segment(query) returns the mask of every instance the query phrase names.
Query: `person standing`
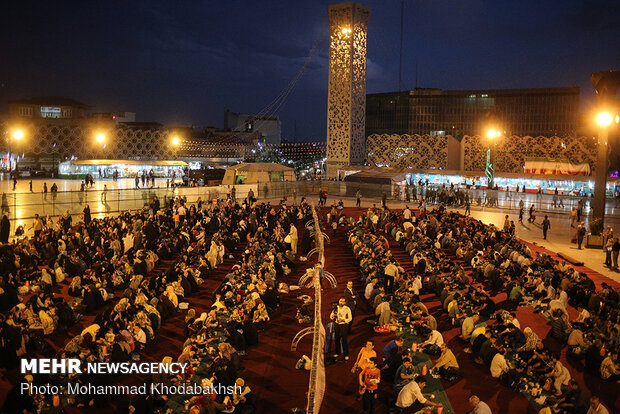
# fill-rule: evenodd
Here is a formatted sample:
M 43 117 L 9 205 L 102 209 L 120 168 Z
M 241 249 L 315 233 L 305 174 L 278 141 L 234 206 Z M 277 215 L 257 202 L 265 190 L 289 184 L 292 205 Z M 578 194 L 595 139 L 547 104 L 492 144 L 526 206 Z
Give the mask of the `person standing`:
M 361 205 L 361 192 L 359 188 L 358 187 L 356 194 L 356 207 L 360 207 Z
M 359 378 L 360 390 L 363 390 L 363 408 L 365 413 L 370 414 L 374 414 L 375 404 L 377 397 L 378 385 L 380 382 L 381 374 L 381 370 L 377 368 L 378 361 L 376 357 L 371 357 L 368 361 L 368 366 L 360 373 Z
M 582 249 L 582 245 L 584 237 L 585 237 L 586 231 L 584 222 L 580 222 L 580 223 L 577 230 L 577 239 L 578 249 Z
M 577 211 L 575 207 L 574 206 L 571 210 L 570 215 L 571 223 L 571 227 L 575 227 L 575 225 L 577 218 Z
M 376 350 L 375 352 L 374 347 L 374 340 L 371 339 L 366 341 L 365 347 L 361 348 L 359 352 L 355 363 L 351 371 L 352 373 L 359 374 L 368 367 L 369 363 L 368 363 L 371 358 L 377 358 Z
M 405 222 L 411 222 L 412 214 L 411 210 L 409 209 L 408 205 L 406 205 L 404 210 L 403 211 L 403 218 Z
M 471 203 L 469 197 L 470 196 L 467 196 L 465 202 L 465 214 L 466 216 L 471 215 Z
M 611 226 L 607 225 L 605 229 L 604 229 L 602 233 L 603 243 L 603 251 L 606 251 L 606 246 L 609 239 L 612 239 L 613 241 L 613 228 L 612 230 Z
M 87 204 L 83 210 L 83 219 L 85 224 L 87 225 L 90 223 L 91 219 L 91 213 L 89 205 Z
M 399 270 L 395 263 L 392 259 L 388 259 L 388 263 L 384 269 L 385 281 L 385 289 L 386 293 L 391 294 L 394 289 L 394 285 L 399 276 Z
M 1 213 L 4 214 L 5 212 L 8 213 L 10 212 L 8 201 L 6 193 L 4 193 L 2 194 L 1 207 Z
M 331 314 L 329 318 L 335 321 L 335 340 L 336 348 L 334 356 L 336 359 L 339 355 L 339 352 L 342 351 L 345 360 L 349 360 L 348 337 L 349 324 L 352 320 L 352 316 L 350 308 L 346 304 L 345 298 L 340 298 L 338 304 Z
M 580 199 L 577 206 L 576 217 L 577 222 L 580 222 L 581 220 L 582 211 L 583 207 L 583 201 L 581 200 Z
M 47 183 L 45 182 L 44 181 L 43 187 L 44 199 L 47 199 L 47 195 L 48 191 Z
M 40 218 L 38 214 L 35 214 L 35 217 L 32 224 L 29 228 L 30 229 L 34 229 L 34 233 L 35 239 L 39 237 L 40 234 L 44 227 L 43 222 Z
M 106 203 L 107 201 L 107 194 L 108 190 L 107 188 L 107 184 L 104 184 L 104 186 L 101 195 L 101 199 L 102 203 Z
M 290 226 L 289 232 L 291 247 L 291 251 L 293 255 L 297 255 L 298 237 L 298 233 L 297 229 L 295 225 L 291 223 Z
M 383 208 L 387 208 L 387 196 L 386 192 L 383 192 L 382 199 L 382 204 Z
M 542 223 L 542 228 L 543 232 L 544 240 L 547 240 L 547 233 L 550 228 L 550 220 L 548 219 L 548 215 L 545 215 L 545 217 Z
M 605 260 L 604 265 L 611 268 L 612 266 L 612 250 L 614 242 L 614 239 L 611 237 L 609 237 L 604 245 L 605 256 Z
M 505 219 L 503 227 L 504 232 L 508 233 L 510 228 L 510 224 L 509 215 L 505 215 Z
M 0 243 L 6 244 L 8 241 L 10 233 L 10 221 L 7 215 L 8 214 L 3 214 L 3 216 L 0 223 Z
M 33 192 L 33 183 L 31 179 L 29 182 L 29 188 L 30 192 Z
M 153 216 L 156 216 L 160 208 L 160 202 L 157 196 L 154 196 L 153 199 L 152 204 L 151 202 L 153 212 Z M 200 204 L 198 208 L 200 209 Z
M 353 283 L 352 281 L 348 281 L 344 292 L 344 296 L 346 304 L 349 308 L 351 311 L 352 318 L 354 318 L 356 306 L 357 296 L 354 291 L 353 288 Z M 350 329 L 350 324 L 349 327 Z
M 616 237 L 612 246 L 612 269 L 616 270 L 617 272 L 618 268 L 618 259 L 620 252 L 620 241 L 618 237 Z
M 13 190 L 16 190 L 17 180 L 17 171 L 15 171 L 13 177 Z

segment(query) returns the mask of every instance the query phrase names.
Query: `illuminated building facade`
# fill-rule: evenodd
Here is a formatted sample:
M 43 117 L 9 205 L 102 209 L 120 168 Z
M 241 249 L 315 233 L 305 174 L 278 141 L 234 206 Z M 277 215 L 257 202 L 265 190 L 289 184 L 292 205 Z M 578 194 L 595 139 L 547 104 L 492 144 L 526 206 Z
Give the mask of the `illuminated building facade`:
M 580 92 L 578 87 L 562 88 L 477 90 L 462 90 L 416 89 L 411 91 L 371 94 L 367 95 L 366 116 L 366 135 L 383 134 L 451 135 L 460 138 L 466 135 L 476 135 L 485 132 L 490 122 L 501 126 L 505 134 L 525 136 L 562 136 L 575 135 L 579 125 L 579 96 Z

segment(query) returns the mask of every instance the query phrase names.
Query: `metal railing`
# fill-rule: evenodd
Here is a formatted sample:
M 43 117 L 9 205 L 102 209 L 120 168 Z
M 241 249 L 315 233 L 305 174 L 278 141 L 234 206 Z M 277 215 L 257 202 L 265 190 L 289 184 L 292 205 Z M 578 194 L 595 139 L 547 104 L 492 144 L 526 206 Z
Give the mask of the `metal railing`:
M 307 256 L 317 253 L 318 257 L 317 264 L 312 268 L 308 268 L 305 274 L 299 279 L 299 286 L 308 287 L 313 287 L 315 296 L 314 301 L 314 319 L 313 326 L 307 327 L 298 332 L 293 339 L 291 345 L 291 350 L 295 351 L 301 339 L 309 334 L 313 334 L 311 364 L 307 397 L 306 414 L 315 414 L 319 412 L 325 392 L 325 372 L 324 357 L 325 329 L 322 322 L 321 272 L 331 287 L 336 287 L 336 281 L 334 276 L 324 270 L 324 240 L 327 236 L 322 233 L 318 216 L 315 208 L 312 205 L 312 211 L 313 219 L 306 224 L 307 227 L 313 221 L 314 227 L 315 247 Z
M 318 196 L 319 191 L 326 190 L 328 194 L 328 204 L 343 198 L 355 198 L 359 190 L 366 205 L 369 199 L 376 200 L 378 205 L 384 195 L 387 200 L 415 203 L 422 198 L 429 204 L 436 204 L 440 202 L 454 206 L 464 206 L 465 195 L 469 196 L 471 206 L 515 210 L 519 210 L 522 200 L 524 209 L 528 210 L 532 205 L 539 212 L 567 214 L 581 202 L 583 206 L 582 213 L 586 216 L 590 214 L 592 198 L 566 195 L 542 194 L 472 188 L 458 188 L 454 188 L 454 197 L 449 197 L 450 191 L 449 186 L 445 188 L 432 186 L 357 183 L 342 181 L 315 181 L 298 181 L 259 183 L 257 193 L 259 198 L 271 198 L 296 197 L 298 202 L 301 197 Z M 620 199 L 606 198 L 606 216 L 620 216 Z
M 256 193 L 256 186 L 248 185 L 239 185 L 237 186 L 185 187 L 156 187 L 152 188 L 96 190 L 52 192 L 5 193 L 1 195 L 2 214 L 7 213 L 10 220 L 15 221 L 21 221 L 32 219 L 36 213 L 43 217 L 49 216 L 53 218 L 63 214 L 67 211 L 72 215 L 82 214 L 85 206 L 89 205 L 93 216 L 147 208 L 156 195 L 162 208 L 172 198 L 179 196 L 186 196 L 189 202 L 196 202 L 199 198 L 205 203 L 217 198 L 226 198 L 234 187 L 236 200 L 246 198 L 250 188 Z
M 312 356 L 312 364 L 310 373 L 306 414 L 314 414 L 319 412 L 325 392 L 325 377 L 324 354 L 325 330 L 322 321 L 321 310 L 321 288 L 319 272 L 323 270 L 324 262 L 324 239 L 316 209 L 312 207 L 315 230 L 315 241 L 318 257 L 321 264 L 321 268 L 315 268 L 315 273 L 313 278 L 313 282 L 315 294 L 314 319 Z
M 539 212 L 566 214 L 581 201 L 583 205 L 582 214 L 587 217 L 591 211 L 591 198 L 565 195 L 539 194 L 468 188 L 460 188 L 450 198 L 450 190 L 429 186 L 412 186 L 361 183 L 340 181 L 320 181 L 300 181 L 268 182 L 249 185 L 225 185 L 205 187 L 162 187 L 131 189 L 110 189 L 106 191 L 89 189 L 82 191 L 3 193 L 2 198 L 2 214 L 7 213 L 12 221 L 23 221 L 33 218 L 36 213 L 42 216 L 56 217 L 68 211 L 71 215 L 81 214 L 86 204 L 90 206 L 91 214 L 95 216 L 148 207 L 154 196 L 158 197 L 162 206 L 169 198 L 177 196 L 186 196 L 190 202 L 195 202 L 199 197 L 204 201 L 224 198 L 234 187 L 237 199 L 245 198 L 250 188 L 259 200 L 288 198 L 297 202 L 303 197 L 316 197 L 322 189 L 328 192 L 328 203 L 345 198 L 355 198 L 358 190 L 366 206 L 370 198 L 379 205 L 384 194 L 387 200 L 415 203 L 422 197 L 429 204 L 442 203 L 453 206 L 464 206 L 465 194 L 469 197 L 472 207 L 496 208 L 504 210 L 519 210 L 521 202 L 526 211 L 532 206 Z M 606 201 L 606 215 L 620 217 L 620 199 L 608 199 Z

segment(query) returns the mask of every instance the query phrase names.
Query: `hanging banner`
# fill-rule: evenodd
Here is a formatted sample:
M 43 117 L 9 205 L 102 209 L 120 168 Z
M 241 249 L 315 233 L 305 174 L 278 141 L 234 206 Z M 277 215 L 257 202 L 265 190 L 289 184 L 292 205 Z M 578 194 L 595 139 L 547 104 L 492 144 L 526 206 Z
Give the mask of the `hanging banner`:
M 554 159 L 535 157 L 526 157 L 524 171 L 527 174 L 561 175 L 586 176 L 591 176 L 590 164 L 586 163 L 580 163 L 582 164 L 573 163 L 566 159 Z

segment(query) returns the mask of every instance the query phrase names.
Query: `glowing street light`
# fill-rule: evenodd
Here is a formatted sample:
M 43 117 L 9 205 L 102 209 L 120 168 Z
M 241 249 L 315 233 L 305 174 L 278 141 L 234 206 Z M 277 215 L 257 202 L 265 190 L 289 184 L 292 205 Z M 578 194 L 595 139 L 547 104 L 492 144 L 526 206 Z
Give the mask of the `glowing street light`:
M 103 143 L 105 140 L 105 135 L 101 133 L 98 133 L 96 136 L 96 141 L 100 143 Z
M 491 139 L 495 138 L 500 137 L 502 134 L 500 130 L 489 129 L 487 132 L 488 139 L 489 138 Z
M 353 31 L 349 28 L 343 28 L 342 31 L 343 34 L 346 35 L 350 34 Z
M 606 127 L 609 126 L 612 122 L 612 116 L 610 113 L 606 112 L 602 112 L 598 114 L 596 119 L 599 126 Z
M 171 141 L 172 145 L 176 147 L 177 146 L 180 144 L 180 141 L 178 137 L 173 137 Z
M 16 140 L 21 140 L 24 136 L 24 135 L 23 131 L 18 129 L 19 130 L 15 130 L 13 134 L 13 138 Z

